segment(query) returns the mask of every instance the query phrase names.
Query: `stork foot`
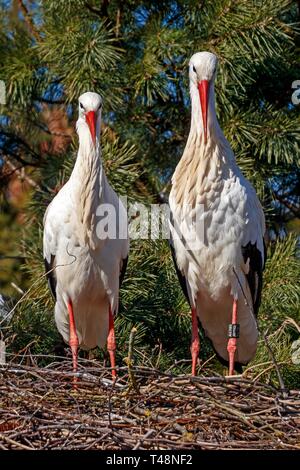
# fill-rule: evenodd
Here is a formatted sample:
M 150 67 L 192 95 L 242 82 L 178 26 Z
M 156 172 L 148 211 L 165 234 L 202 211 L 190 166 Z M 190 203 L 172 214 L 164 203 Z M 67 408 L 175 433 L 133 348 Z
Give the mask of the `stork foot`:
M 198 331 L 197 313 L 195 308 L 192 308 L 192 341 L 191 345 L 192 365 L 192 376 L 196 376 L 196 367 L 200 349 L 200 343 Z
M 68 307 L 69 319 L 70 330 L 69 337 L 69 345 L 71 349 L 72 353 L 73 361 L 73 372 L 76 373 L 78 368 L 78 349 L 79 343 L 77 334 L 76 329 L 74 317 L 73 306 L 71 300 L 69 300 L 67 307 Z M 77 388 L 77 378 L 75 375 L 73 378 L 73 384 L 74 388 Z
M 229 376 L 235 375 L 234 374 L 235 362 L 235 355 L 237 347 L 237 339 L 239 336 L 239 325 L 237 322 L 237 301 L 238 300 L 234 299 L 232 315 L 232 322 L 229 326 L 228 335 L 229 339 L 228 341 L 227 348 L 229 359 Z
M 113 315 L 111 309 L 111 307 L 109 307 L 109 332 L 107 340 L 107 349 L 109 353 L 111 366 L 112 370 L 112 375 L 113 379 L 116 379 L 117 375 L 115 367 L 116 367 L 115 355 L 116 347 L 115 333 L 114 324 L 114 320 Z

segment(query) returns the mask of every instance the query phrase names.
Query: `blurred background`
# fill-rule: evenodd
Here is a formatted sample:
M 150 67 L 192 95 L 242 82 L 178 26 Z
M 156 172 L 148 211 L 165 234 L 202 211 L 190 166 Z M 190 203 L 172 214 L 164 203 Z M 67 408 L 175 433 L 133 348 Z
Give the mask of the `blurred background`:
M 255 186 L 265 211 L 268 228 L 268 258 L 264 279 L 263 299 L 259 317 L 259 326 L 268 336 L 278 362 L 282 365 L 286 382 L 300 387 L 300 350 L 297 341 L 300 331 L 300 267 L 299 263 L 300 203 L 299 145 L 300 141 L 300 105 L 292 101 L 293 82 L 300 80 L 299 51 L 300 2 L 287 0 L 257 0 L 171 1 L 66 0 L 62 1 L 0 0 L 0 78 L 6 87 L 6 102 L 0 105 L 0 328 L 10 353 L 55 354 L 63 355 L 67 353 L 53 322 L 53 303 L 45 281 L 42 252 L 42 218 L 48 204 L 68 178 L 75 161 L 78 144 L 75 128 L 79 95 L 86 91 L 97 91 L 103 98 L 102 153 L 108 178 L 118 193 L 147 204 L 164 202 L 170 189 L 170 178 L 181 155 L 189 132 L 190 110 L 188 83 L 188 61 L 193 53 L 204 50 L 214 52 L 219 59 L 216 93 L 218 118 L 242 170 Z M 134 325 L 138 330 L 135 346 L 136 362 L 168 370 L 189 371 L 191 325 L 189 309 L 179 286 L 166 241 L 138 240 L 133 242 L 127 273 L 122 289 L 120 313 L 117 320 L 118 360 L 120 365 L 127 352 L 129 332 Z M 246 371 L 251 375 L 261 373 L 265 381 L 276 381 L 268 350 L 261 339 L 256 358 Z M 210 368 L 221 373 L 222 368 L 215 359 L 209 343 L 202 337 L 201 359 Z M 107 353 L 95 351 L 94 355 L 105 361 Z

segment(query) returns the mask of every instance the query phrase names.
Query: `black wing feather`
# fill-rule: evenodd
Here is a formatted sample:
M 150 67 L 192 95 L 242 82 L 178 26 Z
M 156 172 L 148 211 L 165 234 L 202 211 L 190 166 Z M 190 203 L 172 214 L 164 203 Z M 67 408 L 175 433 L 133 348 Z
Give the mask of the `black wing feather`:
M 54 268 L 55 266 L 55 256 L 51 254 L 51 260 L 49 264 L 46 258 L 44 258 L 45 269 L 49 287 L 52 294 L 54 300 L 56 300 L 56 289 L 57 281 Z
M 171 250 L 172 257 L 177 275 L 180 284 L 187 301 L 191 308 L 191 305 L 188 293 L 187 282 L 185 277 L 180 270 L 177 263 L 175 250 L 171 233 L 170 234 L 170 238 L 168 239 L 170 248 Z M 174 223 L 173 215 L 174 214 L 170 213 L 170 222 L 176 231 L 176 227 Z
M 262 274 L 264 267 L 265 263 L 263 263 L 262 256 L 261 252 L 258 249 L 256 243 L 251 245 L 250 241 L 247 245 L 242 247 L 242 252 L 245 264 L 249 258 L 249 271 L 246 276 L 249 286 L 251 294 L 253 305 L 254 312 L 257 317 L 258 312 L 261 301 L 262 283 Z M 266 248 L 264 242 L 264 261 L 266 258 Z
M 128 262 L 128 255 L 126 258 L 122 260 L 122 264 L 119 277 L 119 288 L 120 288 L 123 282 L 125 275 Z M 114 315 L 116 315 L 116 311 L 114 311 Z
M 187 284 L 185 276 L 182 273 L 178 267 L 176 259 L 176 255 L 174 247 L 171 240 L 169 240 L 170 247 L 171 251 L 172 257 L 177 275 L 183 292 L 189 305 L 191 306 L 188 294 Z
M 123 261 L 119 277 L 119 288 L 120 288 L 123 282 L 125 275 L 127 267 L 128 261 L 128 255 Z

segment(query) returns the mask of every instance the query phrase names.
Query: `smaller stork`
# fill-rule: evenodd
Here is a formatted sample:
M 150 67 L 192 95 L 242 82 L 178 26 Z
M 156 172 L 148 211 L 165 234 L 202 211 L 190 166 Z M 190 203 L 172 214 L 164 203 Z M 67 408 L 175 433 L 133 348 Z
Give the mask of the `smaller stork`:
M 79 97 L 79 115 L 76 126 L 79 139 L 79 149 L 75 165 L 70 178 L 48 206 L 44 218 L 44 236 L 43 240 L 45 264 L 49 285 L 55 301 L 55 319 L 58 330 L 71 347 L 73 358 L 73 371 L 77 372 L 78 347 L 85 349 L 103 347 L 106 341 L 111 363 L 113 377 L 116 377 L 115 362 L 115 353 L 116 347 L 114 325 L 114 317 L 118 310 L 119 298 L 119 289 L 125 272 L 129 249 L 129 242 L 127 232 L 127 217 L 126 210 L 107 180 L 101 160 L 100 135 L 102 100 L 97 93 L 87 92 Z M 113 235 L 99 233 L 98 214 L 101 207 L 110 208 L 114 216 L 111 221 L 116 224 Z
M 241 172 L 235 160 L 234 154 L 219 125 L 215 109 L 214 83 L 217 66 L 217 56 L 208 52 L 201 52 L 193 55 L 189 64 L 190 91 L 192 108 L 190 133 L 183 155 L 173 175 L 169 201 L 171 212 L 170 226 L 171 234 L 171 248 L 178 276 L 192 310 L 192 374 L 196 375 L 196 363 L 200 348 L 197 319 L 199 319 L 219 358 L 228 365 L 231 376 L 239 365 L 247 364 L 253 357 L 256 350 L 258 334 L 256 318 L 259 309 L 262 285 L 262 275 L 265 259 L 264 239 L 265 223 L 263 211 L 254 189 Z

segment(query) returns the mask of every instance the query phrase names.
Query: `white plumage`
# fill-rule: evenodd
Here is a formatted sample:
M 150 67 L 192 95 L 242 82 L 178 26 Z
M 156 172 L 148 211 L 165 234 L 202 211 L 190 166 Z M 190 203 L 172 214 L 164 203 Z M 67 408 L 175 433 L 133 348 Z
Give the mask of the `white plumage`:
M 228 326 L 231 322 L 233 302 L 237 301 L 238 322 L 240 326 L 240 335 L 236 345 L 235 359 L 240 363 L 245 364 L 255 355 L 258 333 L 255 315 L 258 309 L 261 285 L 261 273 L 264 263 L 264 243 L 265 223 L 263 211 L 252 185 L 245 179 L 236 163 L 234 155 L 217 121 L 215 109 L 214 87 L 217 59 L 214 54 L 203 52 L 192 56 L 189 69 L 192 112 L 191 127 L 187 143 L 182 157 L 173 175 L 169 202 L 173 221 L 171 225 L 172 242 L 178 271 L 186 285 L 188 297 L 191 307 L 195 309 L 206 334 L 210 338 L 217 353 L 223 360 L 228 361 Z M 197 214 L 199 223 L 194 222 Z
M 128 237 L 122 239 L 118 237 L 119 225 L 123 225 L 127 234 L 127 215 L 123 205 L 109 184 L 102 165 L 100 153 L 101 98 L 98 94 L 89 92 L 79 97 L 79 116 L 76 127 L 79 138 L 79 149 L 75 165 L 70 178 L 49 205 L 44 218 L 44 256 L 49 276 L 49 282 L 56 300 L 55 307 L 55 319 L 58 329 L 66 342 L 70 342 L 71 325 L 68 304 L 72 307 L 79 346 L 88 349 L 98 346 L 103 347 L 108 336 L 109 328 L 109 312 L 116 314 L 118 307 L 120 273 L 125 267 L 129 249 Z M 115 210 L 117 238 L 99 239 L 97 228 L 99 222 L 98 211 L 102 204 L 107 204 Z M 75 368 L 76 358 L 73 354 Z

